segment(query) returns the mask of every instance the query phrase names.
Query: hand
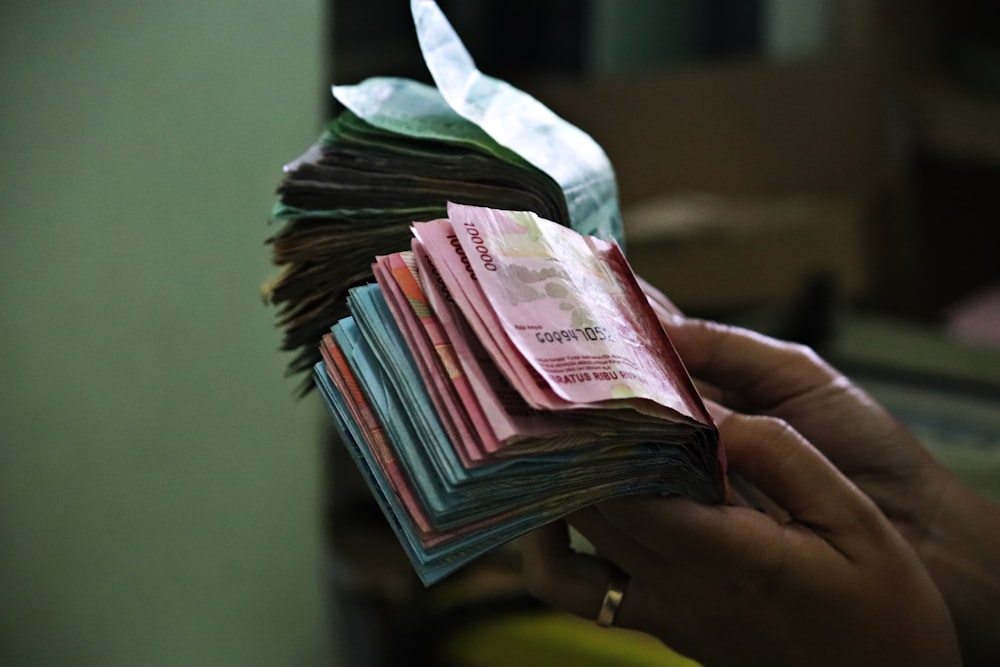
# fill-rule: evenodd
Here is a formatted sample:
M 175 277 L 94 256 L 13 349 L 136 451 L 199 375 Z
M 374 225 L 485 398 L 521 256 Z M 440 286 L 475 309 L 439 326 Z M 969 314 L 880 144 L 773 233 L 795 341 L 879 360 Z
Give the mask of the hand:
M 938 464 L 913 436 L 868 395 L 805 346 L 779 341 L 747 330 L 702 320 L 673 317 L 662 320 L 679 354 L 703 395 L 735 410 L 781 418 L 810 440 L 836 467 L 863 490 L 916 547 L 927 537 L 927 518 L 933 514 L 951 480 L 950 475 Z
M 566 517 L 595 547 L 601 558 L 570 550 L 565 524 L 554 523 L 521 539 L 526 585 L 537 597 L 581 616 L 595 619 L 614 565 L 630 576 L 615 624 L 652 634 L 677 651 L 707 665 L 960 665 L 958 649 L 949 613 L 934 584 L 907 543 L 869 500 L 796 431 L 777 419 L 748 416 L 714 408 L 730 467 L 768 495 L 792 520 L 784 523 L 745 506 L 705 506 L 685 499 L 634 497 L 606 502 Z
M 913 546 L 951 608 L 967 665 L 998 664 L 1000 656 L 1000 577 L 996 565 L 1000 560 L 1000 509 L 971 491 L 933 459 L 920 442 L 863 391 L 805 347 L 779 341 L 742 329 L 678 316 L 675 311 L 661 309 L 657 311 L 680 356 L 702 392 L 728 406 L 756 414 L 777 417 L 791 424 L 867 495 Z

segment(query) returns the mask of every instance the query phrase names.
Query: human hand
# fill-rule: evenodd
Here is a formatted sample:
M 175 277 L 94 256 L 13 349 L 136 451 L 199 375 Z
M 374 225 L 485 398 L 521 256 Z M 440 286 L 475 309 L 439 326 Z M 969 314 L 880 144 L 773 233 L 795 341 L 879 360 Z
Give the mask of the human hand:
M 521 539 L 526 585 L 537 597 L 580 616 L 596 618 L 611 575 L 618 567 L 630 577 L 614 624 L 652 634 L 677 651 L 707 665 L 951 665 L 960 664 L 954 630 L 945 603 L 911 548 L 871 502 L 802 436 L 780 420 L 742 415 L 718 407 L 714 410 L 730 467 L 768 495 L 791 519 L 787 523 L 744 506 L 709 506 L 678 498 L 631 497 L 606 502 L 570 515 L 567 520 L 596 547 L 599 557 L 570 550 L 566 525 L 555 522 Z
M 927 535 L 929 518 L 933 516 L 947 485 L 954 480 L 914 436 L 873 399 L 807 347 L 778 340 L 751 331 L 708 321 L 674 316 L 660 317 L 680 356 L 704 396 L 732 409 L 784 419 L 816 446 L 837 468 L 871 497 L 902 534 L 918 548 Z
M 657 311 L 679 354 L 704 395 L 735 409 L 784 419 L 809 440 L 874 502 L 917 551 L 951 609 L 967 664 L 997 664 L 1000 653 L 1000 575 L 995 567 L 1000 560 L 1000 509 L 969 490 L 931 457 L 916 438 L 873 399 L 806 347 L 779 341 L 739 328 L 678 316 L 675 311 Z

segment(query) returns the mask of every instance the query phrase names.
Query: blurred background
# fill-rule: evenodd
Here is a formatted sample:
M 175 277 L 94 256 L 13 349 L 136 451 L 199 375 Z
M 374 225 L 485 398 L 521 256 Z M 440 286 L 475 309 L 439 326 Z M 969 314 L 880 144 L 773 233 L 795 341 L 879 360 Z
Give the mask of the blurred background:
M 379 74 L 426 78 L 406 0 L 323 0 L 130 3 L 112 0 L 67 4 L 9 0 L 0 7 L 0 301 L 0 664 L 12 667 L 62 665 L 342 665 L 345 619 L 359 613 L 332 594 L 330 581 L 344 576 L 329 551 L 329 506 L 344 499 L 328 465 L 329 434 L 316 397 L 294 398 L 298 380 L 282 376 L 288 359 L 258 287 L 270 276 L 267 220 L 282 166 L 311 144 L 334 109 L 328 86 Z M 985 493 L 1000 499 L 1000 194 L 1000 9 L 986 0 L 949 2 L 869 0 L 440 0 L 481 70 L 524 88 L 597 139 L 617 170 L 629 257 L 636 269 L 690 313 L 740 323 L 813 345 L 870 389 L 924 438 L 937 454 Z
M 329 665 L 329 622 L 321 584 L 319 412 L 315 404 L 294 401 L 295 381 L 286 380 L 272 313 L 262 303 L 258 286 L 270 275 L 267 222 L 282 165 L 315 139 L 321 127 L 326 94 L 322 29 L 325 12 L 319 0 L 132 3 L 115 0 L 43 3 L 14 0 L 0 5 L 0 342 L 0 664 L 11 667 L 70 665 Z

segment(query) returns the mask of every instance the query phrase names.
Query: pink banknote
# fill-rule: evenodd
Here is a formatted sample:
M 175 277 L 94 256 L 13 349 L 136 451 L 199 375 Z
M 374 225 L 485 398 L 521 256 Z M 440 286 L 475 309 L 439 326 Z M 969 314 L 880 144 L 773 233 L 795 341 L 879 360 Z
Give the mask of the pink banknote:
M 502 447 L 510 451 L 514 445 L 530 442 L 537 452 L 577 445 L 590 440 L 577 425 L 562 415 L 537 410 L 528 404 L 520 392 L 501 371 L 466 319 L 426 250 L 415 239 L 413 245 L 416 263 L 428 301 L 442 327 L 471 386 L 477 402 L 483 411 Z M 525 447 L 513 447 L 522 452 Z
M 436 262 L 450 290 L 463 296 L 457 301 L 500 366 L 533 406 L 548 410 L 626 406 L 647 414 L 669 415 L 705 423 L 711 422 L 670 342 L 617 245 L 583 235 L 530 213 L 449 204 L 448 220 L 415 225 L 415 235 Z
M 440 418 L 464 466 L 469 467 L 486 460 L 489 453 L 499 448 L 499 444 L 460 364 L 453 348 L 440 323 L 428 303 L 414 266 L 412 252 L 377 257 L 373 267 L 373 273 L 419 367 L 426 386 Z

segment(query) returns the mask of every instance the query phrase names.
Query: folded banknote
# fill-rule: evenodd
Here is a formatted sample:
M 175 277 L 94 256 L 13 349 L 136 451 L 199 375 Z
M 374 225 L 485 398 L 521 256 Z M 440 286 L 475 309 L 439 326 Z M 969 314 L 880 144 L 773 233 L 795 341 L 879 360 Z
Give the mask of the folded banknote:
M 625 494 L 648 493 L 686 496 L 709 504 L 723 501 L 724 458 L 715 425 L 617 243 L 575 231 L 532 212 L 448 203 L 445 217 L 410 225 L 410 249 L 375 257 L 369 269 L 374 281 L 348 290 L 347 313 L 322 337 L 313 376 L 345 443 L 423 582 L 429 585 L 509 540 L 584 506 Z

